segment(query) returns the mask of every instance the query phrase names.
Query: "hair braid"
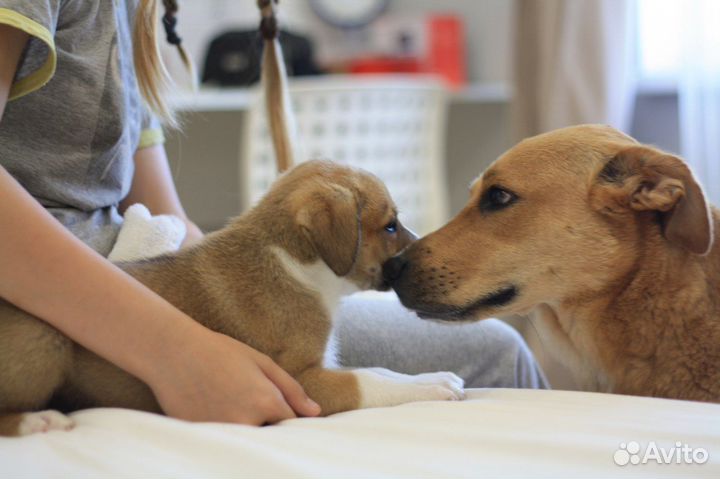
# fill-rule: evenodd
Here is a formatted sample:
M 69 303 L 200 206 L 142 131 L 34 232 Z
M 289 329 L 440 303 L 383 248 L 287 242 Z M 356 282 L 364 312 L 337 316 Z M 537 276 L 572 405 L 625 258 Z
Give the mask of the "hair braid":
M 292 113 L 285 66 L 280 45 L 278 39 L 278 24 L 276 14 L 275 5 L 279 0 L 256 0 L 261 13 L 260 31 L 265 41 L 262 64 L 261 79 L 264 92 L 267 116 L 275 153 L 278 172 L 282 172 L 290 168 L 294 164 L 293 152 L 293 142 L 294 134 Z
M 158 0 L 139 0 L 137 8 L 133 33 L 133 58 L 140 92 L 150 109 L 171 126 L 178 126 L 174 113 L 167 103 L 166 95 L 170 88 L 172 81 L 162 59 L 157 38 L 157 27 L 159 20 Z M 177 35 L 176 30 L 178 5 L 176 0 L 163 0 L 165 12 L 162 19 L 168 42 L 176 46 L 181 57 L 183 63 L 191 76 L 194 87 L 196 79 L 193 63 L 189 55 L 181 44 L 181 38 Z
M 176 47 L 183 63 L 188 72 L 193 82 L 193 88 L 196 88 L 196 74 L 193 61 L 187 51 L 182 44 L 182 40 L 178 35 L 176 31 L 177 20 L 178 4 L 176 0 L 162 0 L 165 10 L 162 21 L 166 34 L 166 39 L 168 43 Z

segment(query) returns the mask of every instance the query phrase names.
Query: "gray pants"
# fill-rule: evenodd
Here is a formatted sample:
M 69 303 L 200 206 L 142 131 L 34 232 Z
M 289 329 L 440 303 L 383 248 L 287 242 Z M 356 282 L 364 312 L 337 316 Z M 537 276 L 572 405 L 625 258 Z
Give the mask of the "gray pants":
M 422 320 L 402 306 L 393 293 L 373 293 L 350 296 L 343 301 L 337 315 L 336 333 L 338 337 L 339 357 L 342 366 L 363 367 L 381 367 L 408 374 L 439 371 L 452 371 L 464 379 L 467 387 L 548 388 L 547 383 L 535 359 L 520 335 L 510 326 L 499 320 L 491 319 L 473 323 L 451 324 Z

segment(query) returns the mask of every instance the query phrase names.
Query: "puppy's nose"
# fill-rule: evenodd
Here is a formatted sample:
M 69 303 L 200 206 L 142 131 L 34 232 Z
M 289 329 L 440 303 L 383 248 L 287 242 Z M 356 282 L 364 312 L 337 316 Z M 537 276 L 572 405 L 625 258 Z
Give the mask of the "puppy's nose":
M 402 255 L 397 255 L 392 257 L 385 262 L 383 266 L 383 277 L 385 281 L 392 284 L 394 282 L 399 279 L 403 271 L 406 267 L 408 263 L 407 259 Z

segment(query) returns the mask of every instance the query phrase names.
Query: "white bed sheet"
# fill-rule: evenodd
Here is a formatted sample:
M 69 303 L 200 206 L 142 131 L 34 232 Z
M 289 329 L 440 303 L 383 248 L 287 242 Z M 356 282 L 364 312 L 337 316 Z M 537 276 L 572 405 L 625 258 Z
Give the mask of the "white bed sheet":
M 590 393 L 532 390 L 481 389 L 471 391 L 467 401 L 448 403 L 415 403 L 389 408 L 355 411 L 320 419 L 295 419 L 273 427 L 257 428 L 224 424 L 193 424 L 141 412 L 116 409 L 91 409 L 72 414 L 79 425 L 71 432 L 53 432 L 20 438 L 0 439 L 0 477 L 8 477 L 193 477 L 356 477 L 361 478 L 454 477 L 720 477 L 720 405 Z M 695 448 L 705 448 L 709 457 L 705 464 L 644 464 L 619 466 L 612 460 L 621 443 L 637 442 L 644 448 L 653 440 L 658 447 L 672 449 L 677 441 Z

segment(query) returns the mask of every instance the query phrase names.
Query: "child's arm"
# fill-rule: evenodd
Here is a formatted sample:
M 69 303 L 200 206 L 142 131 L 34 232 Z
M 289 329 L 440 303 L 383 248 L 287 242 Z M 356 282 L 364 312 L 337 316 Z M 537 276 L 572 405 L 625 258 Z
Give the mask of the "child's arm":
M 164 214 L 172 214 L 180 218 L 187 224 L 187 235 L 182 246 L 190 245 L 200 240 L 203 235 L 201 231 L 187 216 L 178 197 L 174 184 L 163 145 L 155 145 L 137 150 L 134 157 L 135 171 L 131 188 L 129 194 L 122 202 L 120 206 L 121 212 L 134 203 L 143 203 L 153 215 Z
M 295 416 L 293 410 L 302 415 L 317 415 L 319 408 L 308 399 L 299 384 L 267 357 L 239 342 L 205 328 L 178 310 L 88 247 L 70 233 L 24 190 L 4 168 L 0 168 L 0 297 L 45 320 L 81 344 L 146 382 L 152 389 L 166 413 L 183 419 L 261 424 Z M 15 29 L 0 25 L 0 126 L 9 91 L 27 36 Z

